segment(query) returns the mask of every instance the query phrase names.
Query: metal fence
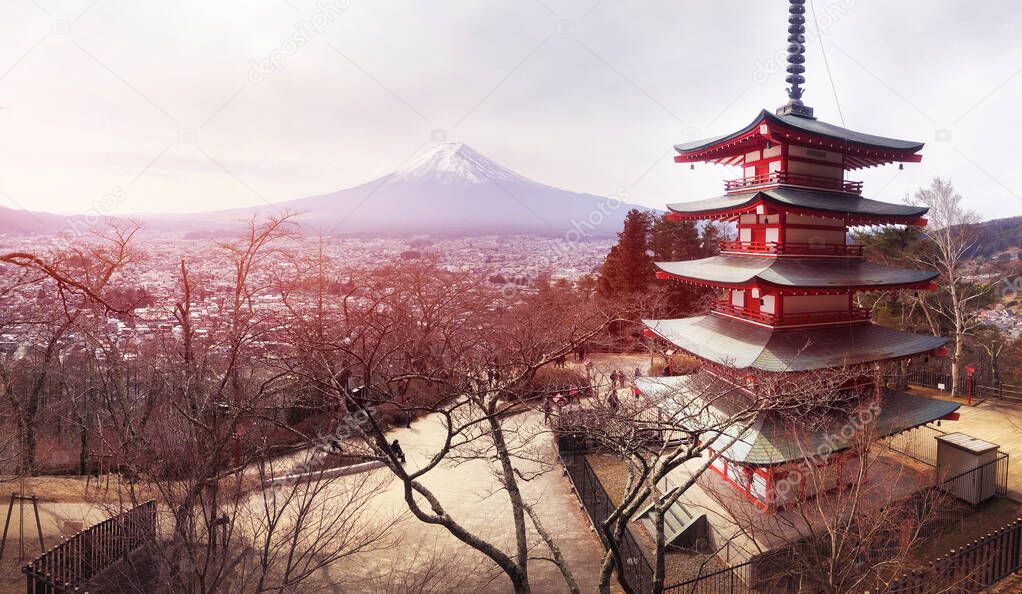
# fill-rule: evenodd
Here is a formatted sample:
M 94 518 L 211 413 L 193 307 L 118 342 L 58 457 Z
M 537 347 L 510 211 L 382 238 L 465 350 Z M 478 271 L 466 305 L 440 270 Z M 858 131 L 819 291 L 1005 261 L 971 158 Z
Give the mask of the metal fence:
M 911 430 L 902 432 L 890 438 L 886 443 L 891 450 L 932 467 L 936 467 L 937 457 L 937 438 L 948 433 L 938 428 L 927 425 L 922 425 Z
M 561 459 L 577 495 L 586 510 L 602 542 L 607 546 L 606 538 L 602 530 L 603 523 L 610 515 L 616 507 L 583 453 L 584 442 L 578 441 L 566 436 L 559 436 L 558 447 Z M 640 592 L 648 592 L 652 590 L 653 580 L 653 567 L 643 550 L 635 538 L 630 528 L 626 526 L 619 546 L 622 561 L 617 568 L 633 591 Z
M 994 495 L 1003 496 L 1007 494 L 1007 482 L 1009 455 L 1004 452 L 998 452 L 995 459 L 982 465 L 942 480 L 938 486 L 944 492 L 957 497 L 963 500 L 975 503 Z
M 963 547 L 952 551 L 936 560 L 927 567 L 898 577 L 888 586 L 887 591 L 893 594 L 934 594 L 938 592 L 970 594 L 980 592 L 1022 568 L 1022 518 L 1017 520 Z
M 753 581 L 753 570 L 756 562 L 754 558 L 741 564 L 720 570 L 665 587 L 665 591 L 674 594 L 752 594 L 759 591 L 752 587 Z
M 154 501 L 148 501 L 75 534 L 28 564 L 23 569 L 27 582 L 27 593 L 57 594 L 82 592 L 93 578 L 104 570 L 140 547 L 155 540 L 156 532 L 156 506 Z
M 999 382 L 994 378 L 978 374 L 972 378 L 972 393 L 974 397 L 991 398 L 998 398 L 1022 403 L 1022 386 Z M 908 381 L 913 384 L 943 391 L 949 392 L 952 384 L 951 374 L 941 371 L 922 369 L 916 369 L 909 372 Z M 962 373 L 959 378 L 959 397 L 966 396 L 968 388 L 968 378 Z

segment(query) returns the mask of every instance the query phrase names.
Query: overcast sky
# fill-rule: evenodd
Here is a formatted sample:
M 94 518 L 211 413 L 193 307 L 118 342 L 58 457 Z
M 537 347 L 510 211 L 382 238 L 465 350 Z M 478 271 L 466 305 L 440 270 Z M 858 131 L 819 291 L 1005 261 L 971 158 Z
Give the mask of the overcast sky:
M 576 191 L 608 195 L 624 189 L 632 202 L 653 206 L 720 194 L 722 177 L 737 177 L 737 170 L 705 165 L 692 171 L 671 161 L 672 143 L 726 133 L 748 124 L 762 108 L 774 109 L 785 102 L 780 66 L 786 42 L 787 0 L 174 0 L 2 0 L 0 22 L 0 206 L 62 212 L 161 212 L 218 209 L 291 199 L 350 187 L 387 173 L 438 138 L 460 141 L 531 179 Z M 866 182 L 866 196 L 896 202 L 935 175 L 948 176 L 983 218 L 1022 215 L 1022 167 L 1017 166 L 1022 58 L 1022 11 L 1016 1 L 815 0 L 822 41 L 809 43 L 806 101 L 821 119 L 862 131 L 927 142 L 922 163 L 852 173 Z M 830 63 L 836 97 L 823 59 Z

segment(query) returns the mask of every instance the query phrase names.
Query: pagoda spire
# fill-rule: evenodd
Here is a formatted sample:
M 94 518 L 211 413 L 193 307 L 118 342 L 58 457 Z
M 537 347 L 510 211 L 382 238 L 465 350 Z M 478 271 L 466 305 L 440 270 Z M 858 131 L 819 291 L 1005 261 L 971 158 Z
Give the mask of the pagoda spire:
M 804 91 L 801 85 L 805 83 L 805 21 L 805 0 L 790 0 L 788 23 L 788 61 L 786 82 L 791 85 L 787 90 L 789 101 L 786 105 L 777 110 L 778 115 L 795 115 L 809 118 L 813 118 L 813 108 L 804 105 L 802 98 Z

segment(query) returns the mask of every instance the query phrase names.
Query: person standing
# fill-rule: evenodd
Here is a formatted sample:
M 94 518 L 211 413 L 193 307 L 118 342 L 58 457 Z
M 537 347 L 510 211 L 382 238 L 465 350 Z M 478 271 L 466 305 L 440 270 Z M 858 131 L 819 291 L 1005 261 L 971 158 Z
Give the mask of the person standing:
M 608 399 L 608 403 L 612 411 L 616 412 L 619 406 L 620 402 L 617 395 L 616 391 L 611 391 L 610 395 Z
M 393 453 L 395 457 L 399 460 L 401 464 L 404 464 L 406 461 L 405 455 L 397 439 L 395 439 L 390 446 Z

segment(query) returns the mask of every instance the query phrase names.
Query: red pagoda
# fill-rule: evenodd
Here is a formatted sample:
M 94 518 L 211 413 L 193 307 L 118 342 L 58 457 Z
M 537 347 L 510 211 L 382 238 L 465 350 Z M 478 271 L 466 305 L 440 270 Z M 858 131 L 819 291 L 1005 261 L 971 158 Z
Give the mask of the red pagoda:
M 937 352 L 947 341 L 942 338 L 912 334 L 872 324 L 870 311 L 856 305 L 856 294 L 873 291 L 933 289 L 934 272 L 893 268 L 864 261 L 862 246 L 847 243 L 850 227 L 882 225 L 925 226 L 926 208 L 880 202 L 862 197 L 863 183 L 848 179 L 848 172 L 881 165 L 920 161 L 923 144 L 860 133 L 817 120 L 802 100 L 804 77 L 804 0 L 790 0 L 788 63 L 789 102 L 774 113 L 763 110 L 744 128 L 726 135 L 676 146 L 678 163 L 712 163 L 740 167 L 743 175 L 725 183 L 725 194 L 712 199 L 667 205 L 674 221 L 723 221 L 737 228 L 737 239 L 722 242 L 720 255 L 699 260 L 657 263 L 657 278 L 717 289 L 722 297 L 705 316 L 666 320 L 645 320 L 647 336 L 664 341 L 702 361 L 703 372 L 748 394 L 763 397 L 748 377 L 781 374 L 793 384 L 801 374 L 845 369 L 855 376 L 858 389 L 868 383 L 881 404 L 875 423 L 875 438 L 889 436 L 952 415 L 959 404 L 914 396 L 878 385 L 884 363 Z M 828 441 L 827 460 L 839 461 L 841 449 L 851 446 L 823 430 L 791 436 L 791 424 L 765 412 L 748 425 L 731 430 L 738 440 L 715 456 L 711 468 L 761 509 L 776 509 L 813 494 L 795 489 L 780 493 L 774 486 L 807 460 L 807 446 Z M 652 396 L 663 390 L 687 390 L 691 377 L 637 379 L 635 388 Z M 722 400 L 712 406 L 727 408 Z

